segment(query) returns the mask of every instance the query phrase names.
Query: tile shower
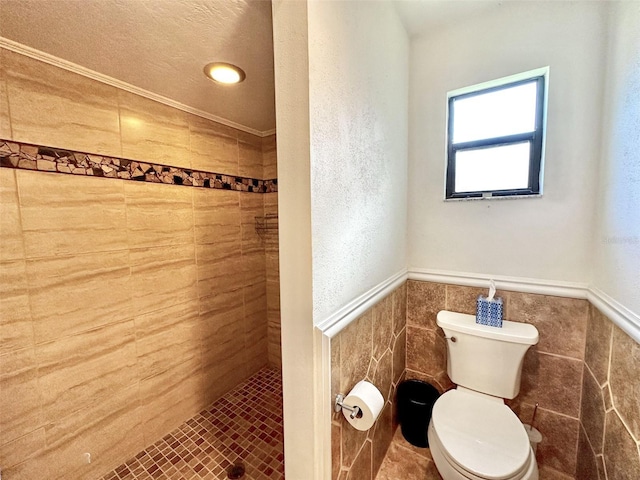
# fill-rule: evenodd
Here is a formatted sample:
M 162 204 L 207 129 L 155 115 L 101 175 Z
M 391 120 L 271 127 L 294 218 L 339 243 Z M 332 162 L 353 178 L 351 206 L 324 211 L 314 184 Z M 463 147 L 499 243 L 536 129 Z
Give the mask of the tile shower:
M 280 367 L 278 276 L 266 268 L 277 264 L 277 232 L 267 236 L 256 230 L 256 218 L 277 211 L 275 137 L 260 138 L 172 108 L 0 48 L 0 199 L 2 211 L 0 230 L 1 317 L 0 378 L 0 462 L 4 479 L 96 479 L 150 446 L 162 452 L 165 439 L 190 437 L 191 421 L 211 420 L 212 403 L 239 385 L 253 385 L 250 401 L 255 403 L 256 384 L 270 395 Z M 275 435 L 275 452 L 262 447 L 261 456 L 274 454 L 276 464 L 266 457 L 256 463 L 256 478 L 280 478 L 282 459 L 281 436 Z M 206 464 L 197 475 L 212 474 L 216 468 Z M 220 461 L 235 461 L 228 452 Z M 282 401 L 280 391 L 270 402 Z M 267 375 L 272 381 L 259 383 Z

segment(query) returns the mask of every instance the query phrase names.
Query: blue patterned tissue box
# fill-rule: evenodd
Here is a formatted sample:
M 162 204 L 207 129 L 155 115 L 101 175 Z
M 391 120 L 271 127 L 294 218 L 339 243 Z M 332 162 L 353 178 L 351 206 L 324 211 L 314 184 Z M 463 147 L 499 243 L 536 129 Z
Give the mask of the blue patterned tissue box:
M 489 326 L 501 328 L 503 319 L 503 302 L 502 298 L 496 297 L 492 300 L 488 300 L 487 297 L 480 295 L 477 300 L 476 323 Z

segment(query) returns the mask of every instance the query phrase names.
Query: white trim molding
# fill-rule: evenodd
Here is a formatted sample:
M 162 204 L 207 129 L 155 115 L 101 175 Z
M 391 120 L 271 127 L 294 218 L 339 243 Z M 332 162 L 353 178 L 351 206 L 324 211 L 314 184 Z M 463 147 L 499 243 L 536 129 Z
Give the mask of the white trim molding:
M 588 293 L 588 301 L 592 304 L 616 325 L 637 342 L 640 343 L 640 316 L 630 310 L 608 295 L 597 288 L 591 287 Z
M 587 284 L 556 281 L 544 280 L 521 277 L 514 277 L 474 273 L 412 268 L 408 270 L 408 279 L 468 286 L 488 288 L 490 280 L 494 280 L 497 289 L 520 292 L 583 299 L 587 298 L 589 289 Z
M 201 110 L 181 103 L 166 97 L 125 82 L 74 63 L 0 36 L 0 47 L 25 56 L 94 80 L 146 98 L 168 106 L 254 135 L 261 137 L 266 137 L 275 133 L 275 129 L 260 131 Z
M 332 338 L 359 316 L 372 307 L 408 279 L 413 280 L 484 288 L 488 288 L 489 280 L 494 280 L 497 289 L 510 291 L 582 299 L 588 300 L 615 324 L 640 344 L 640 316 L 600 290 L 583 283 L 577 283 L 474 273 L 412 268 L 396 273 L 353 300 L 316 325 L 317 329 L 326 337 Z
M 407 271 L 403 269 L 380 283 L 342 307 L 327 318 L 316 324 L 316 328 L 322 332 L 327 337 L 332 338 L 359 316 L 375 305 L 404 282 L 407 278 Z

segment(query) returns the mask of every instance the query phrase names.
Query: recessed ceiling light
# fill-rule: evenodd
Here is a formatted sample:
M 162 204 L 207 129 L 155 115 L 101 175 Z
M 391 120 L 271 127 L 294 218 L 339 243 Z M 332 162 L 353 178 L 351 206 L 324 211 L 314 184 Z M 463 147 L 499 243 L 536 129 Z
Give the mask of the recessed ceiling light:
M 208 63 L 204 68 L 204 72 L 207 77 L 218 83 L 227 84 L 234 84 L 242 82 L 246 77 L 245 72 L 240 68 L 231 64 L 219 62 Z

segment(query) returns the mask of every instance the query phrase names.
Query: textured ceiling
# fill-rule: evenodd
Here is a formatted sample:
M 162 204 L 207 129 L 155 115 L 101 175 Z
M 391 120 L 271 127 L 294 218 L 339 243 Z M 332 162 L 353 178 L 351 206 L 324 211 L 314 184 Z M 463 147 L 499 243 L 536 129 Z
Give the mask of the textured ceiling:
M 74 63 L 254 131 L 265 132 L 275 128 L 275 115 L 271 5 L 270 0 L 0 0 L 0 36 Z M 413 36 L 425 34 L 441 26 L 500 6 L 505 0 L 395 0 L 396 8 L 409 34 Z M 204 65 L 212 61 L 221 61 L 235 64 L 246 70 L 247 78 L 242 84 L 230 87 L 218 85 L 207 79 L 202 72 Z
M 275 121 L 271 3 L 266 0 L 0 0 L 0 36 L 39 50 L 232 122 L 262 132 L 275 129 Z M 247 79 L 237 86 L 216 85 L 202 74 L 203 66 L 212 61 L 222 61 L 238 65 L 246 71 Z
M 396 9 L 406 29 L 410 36 L 418 36 L 426 34 L 445 25 L 460 21 L 491 9 L 499 8 L 503 4 L 512 0 L 395 0 Z

